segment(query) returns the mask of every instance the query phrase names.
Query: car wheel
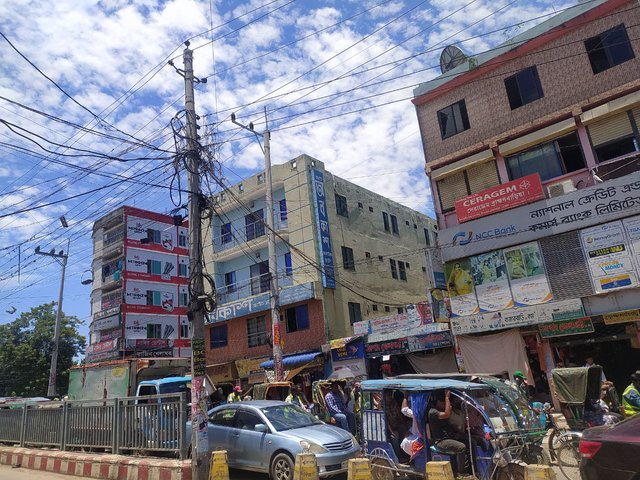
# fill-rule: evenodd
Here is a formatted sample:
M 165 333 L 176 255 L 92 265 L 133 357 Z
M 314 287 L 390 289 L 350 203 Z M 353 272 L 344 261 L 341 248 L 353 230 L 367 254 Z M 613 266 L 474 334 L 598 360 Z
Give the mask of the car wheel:
M 283 453 L 279 453 L 274 456 L 271 462 L 270 472 L 270 476 L 272 480 L 292 480 L 294 471 L 294 462 L 290 455 Z

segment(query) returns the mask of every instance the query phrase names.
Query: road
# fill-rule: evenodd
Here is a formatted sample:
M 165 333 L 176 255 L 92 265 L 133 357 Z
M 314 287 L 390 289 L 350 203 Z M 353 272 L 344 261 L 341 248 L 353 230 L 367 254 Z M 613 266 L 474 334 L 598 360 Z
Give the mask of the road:
M 13 468 L 10 466 L 4 465 L 0 465 L 0 480 L 32 480 L 36 478 L 39 480 L 86 480 L 86 478 L 67 475 L 58 474 L 42 471 L 36 471 L 31 469 L 21 468 Z

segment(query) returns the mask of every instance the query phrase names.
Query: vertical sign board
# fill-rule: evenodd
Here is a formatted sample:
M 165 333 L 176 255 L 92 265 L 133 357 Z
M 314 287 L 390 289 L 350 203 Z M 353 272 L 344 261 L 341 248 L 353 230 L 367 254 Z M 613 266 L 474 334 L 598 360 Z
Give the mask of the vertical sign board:
M 312 194 L 315 212 L 316 226 L 318 237 L 318 245 L 321 258 L 322 274 L 322 283 L 325 288 L 336 288 L 334 272 L 334 265 L 328 217 L 326 196 L 324 185 L 324 177 L 322 172 L 315 169 L 310 169 Z

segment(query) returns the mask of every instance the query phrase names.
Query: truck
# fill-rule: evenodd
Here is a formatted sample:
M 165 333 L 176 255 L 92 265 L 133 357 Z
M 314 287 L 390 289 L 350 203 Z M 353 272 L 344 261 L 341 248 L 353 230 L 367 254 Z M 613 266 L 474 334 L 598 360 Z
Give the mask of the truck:
M 143 380 L 152 380 L 172 376 L 183 376 L 190 372 L 190 358 L 173 358 L 171 359 L 132 359 L 116 360 L 75 366 L 70 369 L 70 374 L 68 396 L 68 400 L 96 400 L 128 397 L 137 395 L 137 387 Z

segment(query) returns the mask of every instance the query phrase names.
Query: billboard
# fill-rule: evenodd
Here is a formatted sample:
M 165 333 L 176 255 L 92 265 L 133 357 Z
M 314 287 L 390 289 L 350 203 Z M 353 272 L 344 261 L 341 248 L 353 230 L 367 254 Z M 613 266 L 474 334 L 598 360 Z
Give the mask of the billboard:
M 466 258 L 445 264 L 444 268 L 451 308 L 451 312 L 452 316 L 460 316 L 471 315 L 479 312 L 478 302 L 475 294 L 473 278 L 471 272 L 471 266 L 470 259 Z
M 504 257 L 501 250 L 475 256 L 470 258 L 471 268 L 471 274 L 473 278 L 479 308 L 481 312 L 490 312 L 510 308 L 513 306 L 513 300 L 510 289 L 507 274 L 507 269 Z
M 546 276 L 544 264 L 540 250 L 537 242 L 531 242 L 526 244 L 506 249 L 503 251 L 506 262 L 509 277 L 511 285 L 511 292 L 516 306 L 525 306 L 546 303 L 554 299 Z

